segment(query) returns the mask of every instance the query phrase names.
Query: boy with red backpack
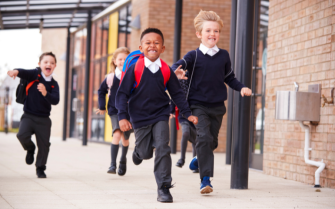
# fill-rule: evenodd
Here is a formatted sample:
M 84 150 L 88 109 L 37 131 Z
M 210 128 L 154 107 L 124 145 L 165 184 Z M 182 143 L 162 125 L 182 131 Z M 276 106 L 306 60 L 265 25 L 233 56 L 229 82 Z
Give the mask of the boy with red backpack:
M 42 53 L 39 59 L 39 68 L 32 70 L 17 69 L 6 72 L 9 76 L 14 78 L 18 77 L 27 81 L 28 83 L 26 87 L 26 97 L 24 103 L 24 113 L 21 119 L 17 137 L 23 147 L 27 152 L 26 159 L 26 163 L 30 166 L 34 161 L 35 144 L 31 141 L 31 136 L 35 133 L 38 150 L 36 164 L 36 173 L 39 178 L 46 178 L 45 170 L 50 146 L 51 121 L 49 117 L 51 109 L 51 105 L 57 105 L 59 102 L 59 87 L 57 82 L 53 78 L 53 72 L 56 66 L 56 57 L 52 52 Z
M 141 164 L 142 160 L 152 158 L 154 148 L 156 149 L 155 154 L 154 173 L 158 189 L 158 196 L 157 200 L 160 202 L 174 202 L 169 190 L 171 187 L 171 160 L 169 142 L 169 126 L 168 122 L 170 114 L 169 105 L 170 99 L 165 90 L 167 89 L 172 99 L 178 106 L 182 115 L 195 124 L 197 124 L 198 118 L 192 115 L 177 78 L 175 74 L 165 62 L 159 58 L 161 53 L 165 50 L 163 34 L 159 29 L 153 28 L 148 28 L 142 32 L 140 40 L 141 44 L 139 48 L 142 53 L 139 57 L 136 63 L 128 67 L 122 78 L 120 86 L 116 96 L 116 107 L 118 110 L 118 114 L 121 131 L 129 131 L 133 126 L 135 134 L 135 148 L 133 154 L 133 161 L 135 165 Z M 129 106 L 129 112 L 132 124 L 127 119 L 127 106 Z

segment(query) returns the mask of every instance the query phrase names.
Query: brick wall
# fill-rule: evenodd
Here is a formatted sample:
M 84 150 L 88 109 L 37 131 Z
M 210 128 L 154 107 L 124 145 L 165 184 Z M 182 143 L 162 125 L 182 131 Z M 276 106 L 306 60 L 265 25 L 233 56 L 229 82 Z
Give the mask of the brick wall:
M 299 83 L 301 91 L 307 91 L 308 85 L 318 83 L 322 84 L 322 92 L 329 100 L 331 88 L 335 87 L 335 16 L 333 15 L 335 0 L 270 0 L 268 44 L 268 57 L 267 68 L 266 91 L 265 129 L 264 152 L 264 173 L 310 184 L 314 184 L 314 174 L 317 167 L 308 165 L 304 161 L 304 133 L 297 122 L 275 120 L 275 107 L 276 91 L 283 90 L 294 90 L 293 82 L 295 81 Z M 321 174 L 320 185 L 326 187 L 335 188 L 335 109 L 334 105 L 327 105 L 324 107 L 320 107 L 321 120 L 318 126 L 311 126 L 311 146 L 313 150 L 310 153 L 311 159 L 319 162 L 322 158 L 326 164 L 326 168 Z
M 148 27 L 156 27 L 162 30 L 164 35 L 166 51 L 160 57 L 169 64 L 173 64 L 174 31 L 175 13 L 175 0 L 132 0 L 132 6 L 133 10 L 132 15 L 134 19 L 139 13 L 141 16 L 141 30 L 133 30 L 131 36 L 132 43 L 131 46 L 131 50 L 138 49 L 140 35 L 141 31 Z M 196 36 L 193 24 L 193 20 L 200 10 L 209 10 L 217 12 L 219 16 L 223 19 L 224 27 L 220 35 L 220 40 L 217 47 L 229 50 L 230 19 L 231 0 L 183 0 L 182 27 L 181 56 L 185 55 L 188 51 L 196 49 L 200 45 L 200 41 Z M 225 152 L 226 148 L 226 115 L 225 115 L 219 135 L 219 145 L 216 151 L 221 152 Z M 181 129 L 178 134 L 178 145 L 177 149 L 180 150 Z M 190 144 L 187 149 L 191 151 L 192 147 Z

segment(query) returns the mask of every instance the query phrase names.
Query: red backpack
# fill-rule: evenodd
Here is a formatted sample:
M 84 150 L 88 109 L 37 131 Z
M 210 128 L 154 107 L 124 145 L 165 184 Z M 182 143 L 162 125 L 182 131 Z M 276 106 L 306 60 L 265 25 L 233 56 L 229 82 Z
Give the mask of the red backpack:
M 135 66 L 134 72 L 135 76 L 135 83 L 134 83 L 132 91 L 139 86 L 144 70 L 145 66 L 144 57 L 143 53 L 140 52 L 140 50 L 137 50 L 128 55 L 125 61 L 125 63 L 123 67 L 122 72 L 120 83 L 121 84 L 125 74 L 128 69 L 132 64 L 136 63 Z M 166 89 L 166 85 L 170 78 L 171 70 L 170 72 L 170 68 L 161 58 L 161 62 L 162 66 L 160 69 L 163 75 L 164 79 L 164 85 Z

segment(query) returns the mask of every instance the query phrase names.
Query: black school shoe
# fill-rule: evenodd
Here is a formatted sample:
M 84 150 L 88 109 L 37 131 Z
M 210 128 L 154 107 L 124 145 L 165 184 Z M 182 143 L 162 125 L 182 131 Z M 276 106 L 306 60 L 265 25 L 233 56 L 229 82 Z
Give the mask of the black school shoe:
M 125 162 L 120 161 L 120 162 L 118 170 L 118 175 L 121 176 L 125 175 L 126 173 L 127 168 L 126 164 L 126 160 Z
M 44 171 L 46 168 L 46 166 L 40 166 L 42 167 L 37 167 L 36 169 L 36 173 L 38 178 L 47 178 L 47 177 Z
M 185 162 L 185 160 L 181 159 L 180 158 L 176 164 L 176 166 L 182 168 Z
M 32 150 L 28 150 L 26 155 L 26 159 L 25 159 L 27 164 L 29 165 L 33 164 L 34 160 L 34 156 L 35 148 Z
M 117 168 L 116 164 L 111 164 L 111 165 L 108 171 L 107 172 L 107 173 L 112 174 L 116 174 L 116 166 Z
M 136 153 L 135 152 L 134 150 L 132 157 L 134 164 L 137 165 L 141 164 L 143 160 L 137 157 Z
M 165 203 L 171 203 L 173 202 L 173 198 L 169 190 L 171 188 L 173 188 L 173 186 L 169 185 L 162 185 L 162 187 L 157 190 L 158 194 L 157 201 Z
M 199 173 L 199 169 L 195 169 L 197 170 L 193 170 L 193 173 Z

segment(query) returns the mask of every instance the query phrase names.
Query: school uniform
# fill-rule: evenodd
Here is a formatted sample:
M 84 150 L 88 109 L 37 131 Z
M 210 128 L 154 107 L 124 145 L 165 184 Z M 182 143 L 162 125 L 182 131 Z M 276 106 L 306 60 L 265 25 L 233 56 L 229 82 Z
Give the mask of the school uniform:
M 49 117 L 51 109 L 51 105 L 57 105 L 59 102 L 59 87 L 57 82 L 53 80 L 52 76 L 46 77 L 41 71 L 41 77 L 39 77 L 39 82 L 34 82 L 32 86 L 28 89 L 28 94 L 24 103 L 24 113 L 21 118 L 19 129 L 17 136 L 21 144 L 25 150 L 34 152 L 35 146 L 31 139 L 31 135 L 35 134 L 38 148 L 36 163 L 36 167 L 39 169 L 45 170 L 48 156 L 49 152 L 51 127 L 52 123 Z M 38 69 L 31 70 L 17 69 L 19 71 L 18 76 L 19 78 L 27 80 L 29 82 L 36 80 L 38 76 Z M 46 96 L 43 96 L 41 92 L 36 88 L 39 83 L 43 83 L 47 91 Z
M 178 121 L 180 125 L 182 130 L 181 149 L 181 157 L 179 161 L 177 162 L 177 166 L 182 167 L 185 161 L 185 157 L 187 146 L 188 141 L 192 143 L 193 151 L 193 157 L 196 156 L 196 151 L 195 147 L 196 143 L 196 129 L 193 123 L 189 121 L 185 118 L 178 114 Z M 170 110 L 171 114 L 175 114 L 176 110 L 175 107 L 176 107 L 174 103 L 172 102 L 171 101 Z M 182 82 L 181 85 L 182 87 Z
M 169 105 L 170 99 L 165 90 L 165 86 L 173 100 L 179 107 L 182 115 L 187 118 L 192 115 L 188 106 L 176 76 L 170 68 L 170 78 L 164 87 L 164 78 L 160 69 L 162 65 L 160 58 L 153 62 L 146 58 L 144 58 L 145 67 L 142 75 L 140 83 L 137 88 L 133 89 L 135 78 L 134 71 L 135 65 L 130 66 L 125 74 L 117 93 L 116 98 L 116 107 L 118 110 L 118 116 L 119 120 L 127 119 L 127 103 L 128 101 L 130 120 L 134 129 L 136 139 L 134 153 L 139 159 L 150 159 L 153 155 L 153 149 L 156 148 L 154 167 L 154 173 L 158 187 L 167 186 L 171 186 L 171 159 L 170 154 L 171 150 L 169 146 L 169 126 L 168 122 L 170 114 L 170 110 Z
M 101 84 L 99 90 L 98 88 L 99 108 L 101 110 L 106 110 L 106 93 L 107 95 L 109 90 L 109 97 L 107 106 L 107 110 L 109 117 L 110 115 L 113 130 L 112 131 L 112 137 L 116 130 L 120 130 L 118 117 L 117 116 L 118 111 L 115 106 L 115 99 L 117 91 L 119 87 L 121 76 L 121 70 L 117 68 L 116 67 L 115 72 L 113 79 L 112 85 L 110 88 L 107 83 L 107 78 L 105 78 L 103 82 Z M 124 132 L 124 136 L 127 141 L 133 131 L 134 130 L 131 130 Z M 128 114 L 126 114 L 126 118 L 129 120 L 130 118 Z
M 206 176 L 213 177 L 214 167 L 214 156 L 213 151 L 218 147 L 218 136 L 222 121 L 223 116 L 226 112 L 226 108 L 224 102 L 227 98 L 227 89 L 225 83 L 234 90 L 239 91 L 245 86 L 237 80 L 231 66 L 229 54 L 226 50 L 220 49 L 216 46 L 212 48 L 208 48 L 202 44 L 195 50 L 189 52 L 180 60 L 175 63 L 172 67 L 173 71 L 177 69 L 179 65 L 182 65 L 182 69 L 188 69 L 191 83 L 189 91 L 188 100 L 193 115 L 198 117 L 197 132 L 197 141 L 196 148 L 201 179 Z

